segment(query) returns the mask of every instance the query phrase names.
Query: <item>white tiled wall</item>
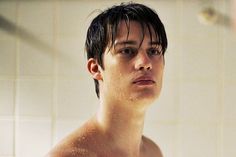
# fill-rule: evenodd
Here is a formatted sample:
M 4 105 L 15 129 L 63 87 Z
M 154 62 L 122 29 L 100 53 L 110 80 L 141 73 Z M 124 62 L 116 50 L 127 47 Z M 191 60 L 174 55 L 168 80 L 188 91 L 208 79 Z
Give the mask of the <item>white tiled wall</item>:
M 41 35 L 52 35 L 54 31 L 53 32 L 54 12 L 54 5 L 53 1 L 44 1 L 46 2 L 38 1 L 27 1 L 18 3 L 17 7 L 18 11 L 17 14 L 18 22 L 17 24 L 25 29 L 30 32 L 34 32 L 34 33 L 36 36 Z
M 86 70 L 86 56 L 84 50 L 85 31 L 89 23 L 96 13 L 91 13 L 96 9 L 102 9 L 122 1 L 116 0 L 102 0 L 98 1 L 90 0 L 86 1 L 82 0 L 64 1 L 60 0 L 42 1 L 31 1 L 1 0 L 0 5 L 0 140 L 0 157 L 41 157 L 55 144 L 66 135 L 86 121 L 90 116 L 96 112 L 98 101 L 95 94 L 93 81 Z M 169 41 L 169 46 L 165 56 L 165 75 L 163 88 L 160 98 L 148 110 L 145 124 L 144 133 L 155 141 L 160 146 L 165 157 L 196 157 L 200 156 L 215 157 L 231 157 L 236 156 L 235 142 L 236 138 L 236 99 L 235 95 L 236 83 L 236 55 L 235 51 L 236 45 L 236 32 L 227 26 L 217 25 L 203 25 L 198 20 L 198 13 L 203 7 L 211 6 L 225 14 L 230 16 L 231 0 L 204 1 L 186 0 L 164 0 L 154 1 L 138 0 L 141 2 L 156 9 L 166 28 Z M 4 27 L 3 18 L 11 24 L 12 31 Z
M 1 138 L 0 146 L 0 150 L 1 156 L 12 156 L 14 155 L 13 151 L 14 152 L 15 143 L 14 134 L 14 121 L 11 119 L 1 119 L 0 122 L 0 140 Z
M 18 68 L 19 72 L 19 77 L 30 76 L 51 76 L 53 73 L 53 52 L 45 51 L 47 50 L 43 44 L 41 45 L 34 44 L 33 46 L 32 44 L 25 41 L 21 40 L 19 41 L 18 52 L 18 58 L 19 64 L 17 68 Z M 48 43 L 48 45 L 52 45 L 52 36 L 42 35 L 37 35 L 39 36 L 35 36 L 43 42 Z M 30 38 L 29 40 L 35 40 Z
M 18 86 L 17 105 L 19 106 L 18 111 L 19 116 L 23 116 L 42 117 L 50 117 L 52 110 L 51 112 L 52 100 L 52 81 L 50 80 L 40 80 L 26 79 L 22 79 L 18 81 Z
M 1 49 L 1 53 L 0 64 L 1 62 L 0 70 L 0 74 L 3 75 L 7 75 L 14 76 L 16 72 L 16 51 L 15 40 L 13 39 L 9 39 L 11 40 L 1 40 L 0 45 Z
M 200 121 L 206 123 L 217 123 L 221 117 L 220 118 L 219 105 L 219 89 L 216 81 L 209 82 L 185 81 L 185 83 L 181 86 L 180 97 L 179 115 L 180 121 L 189 122 L 198 122 Z
M 18 123 L 16 129 L 17 133 L 15 146 L 16 156 L 23 157 L 29 156 L 41 157 L 45 155 L 45 153 L 43 153 L 48 151 L 51 145 L 51 121 L 44 119 L 38 119 L 30 118 L 32 119 L 27 118 L 29 119 L 20 119 L 20 120 L 16 122 Z
M 217 126 L 213 125 L 202 125 L 197 123 L 197 124 L 184 125 L 180 125 L 180 135 L 181 139 L 180 140 L 181 156 L 188 156 L 195 157 L 202 156 L 202 155 L 211 157 L 218 156 L 217 152 L 218 152 L 219 147 L 218 146 L 218 130 Z
M 15 100 L 14 102 L 15 94 L 15 82 L 16 81 L 8 79 L 10 80 L 0 80 L 0 110 L 1 108 L 0 113 L 1 116 L 12 117 L 14 116 L 14 106 Z

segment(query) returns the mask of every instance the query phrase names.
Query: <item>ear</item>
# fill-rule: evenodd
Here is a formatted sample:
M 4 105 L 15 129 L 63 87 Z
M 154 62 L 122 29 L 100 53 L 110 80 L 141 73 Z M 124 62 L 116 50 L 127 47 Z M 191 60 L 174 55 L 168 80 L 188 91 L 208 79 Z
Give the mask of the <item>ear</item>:
M 94 79 L 98 80 L 102 80 L 102 77 L 100 69 L 100 65 L 98 64 L 96 59 L 92 58 L 90 58 L 87 62 L 87 68 L 88 70 L 91 74 Z

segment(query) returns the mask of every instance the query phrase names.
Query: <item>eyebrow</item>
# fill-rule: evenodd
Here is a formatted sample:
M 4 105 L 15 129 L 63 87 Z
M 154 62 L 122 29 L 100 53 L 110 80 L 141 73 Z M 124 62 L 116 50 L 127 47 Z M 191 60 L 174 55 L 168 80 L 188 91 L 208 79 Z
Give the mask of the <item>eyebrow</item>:
M 118 46 L 119 45 L 138 45 L 137 41 L 131 40 L 124 40 L 126 41 L 122 41 L 114 43 L 114 47 Z M 149 45 L 160 45 L 160 42 L 156 41 L 151 41 L 153 42 L 149 42 Z
M 119 45 L 137 45 L 137 42 L 132 40 L 124 40 L 126 41 L 115 42 L 114 45 L 115 47 Z

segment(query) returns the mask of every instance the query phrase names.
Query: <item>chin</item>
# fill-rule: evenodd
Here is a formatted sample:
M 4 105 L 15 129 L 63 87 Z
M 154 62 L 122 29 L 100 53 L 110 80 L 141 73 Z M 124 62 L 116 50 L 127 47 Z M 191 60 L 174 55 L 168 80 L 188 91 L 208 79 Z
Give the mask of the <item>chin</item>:
M 135 100 L 138 102 L 136 103 L 146 104 L 148 105 L 153 103 L 159 96 L 159 91 L 158 93 L 153 91 L 147 90 L 145 91 L 141 91 L 143 92 L 136 93 L 132 96 L 133 100 Z

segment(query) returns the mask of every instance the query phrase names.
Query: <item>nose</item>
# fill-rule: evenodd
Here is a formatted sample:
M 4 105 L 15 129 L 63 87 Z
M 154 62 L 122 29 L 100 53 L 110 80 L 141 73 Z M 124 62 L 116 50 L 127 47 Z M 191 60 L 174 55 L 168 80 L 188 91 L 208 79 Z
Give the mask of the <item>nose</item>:
M 136 56 L 135 67 L 135 69 L 138 70 L 150 70 L 152 69 L 152 65 L 151 60 L 147 53 L 141 52 Z

